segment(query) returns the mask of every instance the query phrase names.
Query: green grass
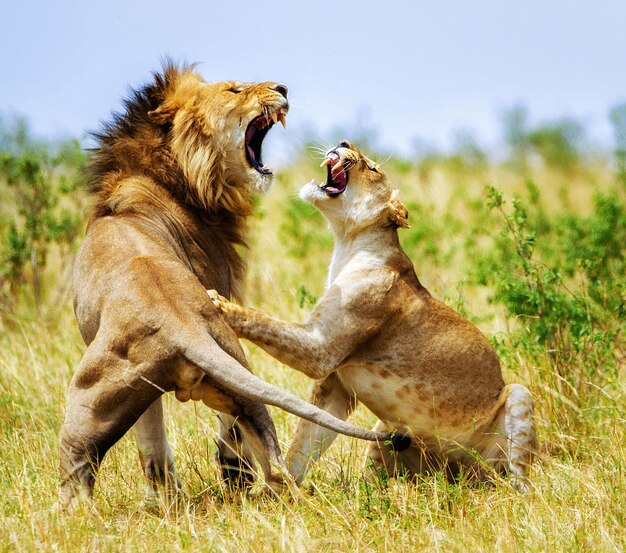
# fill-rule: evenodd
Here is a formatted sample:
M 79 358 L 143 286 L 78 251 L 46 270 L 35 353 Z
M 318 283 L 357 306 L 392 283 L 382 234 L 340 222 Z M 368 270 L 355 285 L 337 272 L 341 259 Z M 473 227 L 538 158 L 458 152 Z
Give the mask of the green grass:
M 299 494 L 282 498 L 233 496 L 224 491 L 213 458 L 216 435 L 215 414 L 201 404 L 180 404 L 169 396 L 165 402 L 168 431 L 178 470 L 190 499 L 155 509 L 143 504 L 144 481 L 132 439 L 125 437 L 107 454 L 96 485 L 94 510 L 64 516 L 57 504 L 58 470 L 57 442 L 69 380 L 84 350 L 72 313 L 69 297 L 59 310 L 35 315 L 32 308 L 19 303 L 0 325 L 0 551 L 400 551 L 421 549 L 440 551 L 626 551 L 626 410 L 622 320 L 607 307 L 595 316 L 593 329 L 603 334 L 618 329 L 609 343 L 597 342 L 607 350 L 600 359 L 575 347 L 579 342 L 570 340 L 571 352 L 556 354 L 537 340 L 531 320 L 511 313 L 501 301 L 492 302 L 497 285 L 479 285 L 475 276 L 479 254 L 490 256 L 498 269 L 506 268 L 493 243 L 506 227 L 498 213 L 488 209 L 483 184 L 490 182 L 505 193 L 527 199 L 531 220 L 534 215 L 525 180 L 512 171 L 490 166 L 478 172 L 434 166 L 425 180 L 418 167 L 401 167 L 397 174 L 388 166 L 410 208 L 412 228 L 401 235 L 421 280 L 430 291 L 467 315 L 493 340 L 502 359 L 505 380 L 528 384 L 535 397 L 541 449 L 531 474 L 532 491 L 525 496 L 512 489 L 504 478 L 493 484 L 449 483 L 439 474 L 412 482 L 391 479 L 386 486 L 362 478 L 366 443 L 340 437 L 307 478 Z M 333 241 L 322 219 L 294 199 L 300 184 L 321 172 L 302 166 L 285 169 L 270 194 L 261 200 L 251 227 L 246 303 L 289 320 L 303 320 L 310 308 L 310 298 L 322 294 Z M 624 192 L 602 165 L 573 176 L 539 170 L 533 176 L 541 191 L 545 217 L 554 223 L 564 214 L 591 218 L 596 192 L 615 193 L 624 206 Z M 310 381 L 247 344 L 250 362 L 257 374 L 306 398 Z M 556 224 L 538 236 L 534 254 L 545 266 L 559 263 L 559 230 Z M 284 452 L 288 447 L 298 420 L 282 411 L 271 409 Z M 575 293 L 593 290 L 583 273 L 564 275 L 563 285 Z M 371 427 L 375 418 L 361 406 L 352 420 Z M 623 247 L 612 290 L 623 285 Z

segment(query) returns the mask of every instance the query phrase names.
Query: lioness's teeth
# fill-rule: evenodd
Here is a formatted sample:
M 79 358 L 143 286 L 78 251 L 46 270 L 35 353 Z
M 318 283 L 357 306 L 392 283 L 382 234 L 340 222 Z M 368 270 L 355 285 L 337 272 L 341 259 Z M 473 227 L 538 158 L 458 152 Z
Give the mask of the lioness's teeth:
M 320 164 L 320 168 L 321 167 L 332 164 L 331 163 L 331 160 L 328 158 L 327 158 Z
M 286 129 L 286 119 L 282 111 L 278 114 L 278 119 L 279 119 L 283 127 Z
M 275 124 L 276 124 L 278 120 L 277 114 L 275 111 L 271 113 L 271 117 L 274 123 Z
M 341 160 L 340 159 L 331 169 L 331 173 L 335 174 L 335 171 L 339 170 L 342 166 Z M 329 162 L 330 164 L 330 161 Z

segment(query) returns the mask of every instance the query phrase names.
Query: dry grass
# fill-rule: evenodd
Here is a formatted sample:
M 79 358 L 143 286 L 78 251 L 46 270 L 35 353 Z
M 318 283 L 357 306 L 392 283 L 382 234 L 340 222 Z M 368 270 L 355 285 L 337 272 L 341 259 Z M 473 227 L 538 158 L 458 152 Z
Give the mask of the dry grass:
M 362 480 L 365 444 L 341 437 L 311 473 L 298 497 L 270 498 L 231 497 L 224 493 L 214 461 L 215 415 L 201 405 L 176 403 L 171 397 L 165 401 L 169 434 L 179 471 L 190 499 L 154 510 L 142 504 L 144 482 L 132 440 L 126 437 L 111 450 L 104 462 L 96 488 L 95 511 L 85 511 L 68 518 L 57 508 L 57 441 L 64 411 L 64 397 L 71 375 L 84 350 L 68 301 L 53 321 L 13 317 L 0 333 L 0 551 L 401 551 L 421 549 L 439 551 L 626 551 L 626 511 L 623 504 L 626 485 L 626 455 L 624 373 L 596 407 L 569 419 L 561 412 L 564 401 L 549 363 L 538 364 L 513 353 L 505 359 L 505 376 L 529 385 L 536 397 L 542 451 L 532 473 L 532 492 L 521 496 L 503 480 L 492 485 L 450 484 L 435 475 L 415 483 L 391 480 L 387 486 Z M 303 258 L 284 256 L 292 232 L 284 203 L 297 193 L 298 184 L 319 173 L 307 166 L 284 174 L 268 197 L 263 199 L 252 229 L 247 302 L 292 321 L 304 318 L 309 306 L 298 307 L 302 285 L 314 296 L 322 292 L 331 245 L 324 224 L 316 219 L 302 221 L 301 232 L 327 238 L 313 242 Z M 430 205 L 433 220 L 454 209 L 458 218 L 474 217 L 455 197 L 481 198 L 482 183 L 491 181 L 510 191 L 523 186 L 518 179 L 491 169 L 489 174 L 455 176 L 437 170 L 425 183 L 412 172 L 396 175 L 405 199 Z M 491 318 L 478 318 L 486 335 L 508 329 L 501 310 L 485 302 L 487 291 L 458 287 L 466 271 L 461 243 L 444 265 L 410 250 L 421 279 L 438 297 L 446 296 L 453 305 L 458 299 L 472 315 L 491 313 Z M 259 375 L 304 397 L 310 384 L 304 376 L 283 367 L 255 347 L 247 346 L 252 366 Z M 285 451 L 298 421 L 279 410 L 271 410 Z M 572 210 L 585 210 L 594 187 L 581 183 L 568 197 Z M 558 202 L 561 179 L 550 176 L 550 204 Z M 354 421 L 371 427 L 374 417 L 360 407 Z M 459 240 L 452 235 L 438 237 L 441 242 Z M 481 222 L 468 220 L 468 228 Z

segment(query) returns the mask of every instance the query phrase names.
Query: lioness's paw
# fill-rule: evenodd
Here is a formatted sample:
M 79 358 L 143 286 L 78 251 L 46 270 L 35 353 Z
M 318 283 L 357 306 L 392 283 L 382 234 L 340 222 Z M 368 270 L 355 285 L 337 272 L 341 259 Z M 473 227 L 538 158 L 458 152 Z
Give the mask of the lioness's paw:
M 229 300 L 222 296 L 215 290 L 207 290 L 208 295 L 215 307 L 222 311 L 226 311 L 227 305 L 230 303 Z

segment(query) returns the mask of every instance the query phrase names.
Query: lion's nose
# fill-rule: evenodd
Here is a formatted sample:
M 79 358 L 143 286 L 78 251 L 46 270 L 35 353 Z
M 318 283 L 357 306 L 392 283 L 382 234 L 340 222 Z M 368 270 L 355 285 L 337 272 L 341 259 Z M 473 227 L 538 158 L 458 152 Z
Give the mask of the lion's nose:
M 286 85 L 281 83 L 278 83 L 272 88 L 286 98 L 288 93 L 288 89 Z

